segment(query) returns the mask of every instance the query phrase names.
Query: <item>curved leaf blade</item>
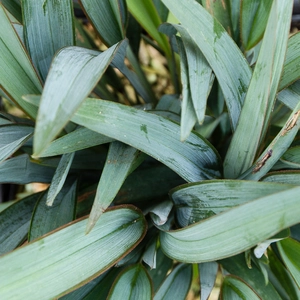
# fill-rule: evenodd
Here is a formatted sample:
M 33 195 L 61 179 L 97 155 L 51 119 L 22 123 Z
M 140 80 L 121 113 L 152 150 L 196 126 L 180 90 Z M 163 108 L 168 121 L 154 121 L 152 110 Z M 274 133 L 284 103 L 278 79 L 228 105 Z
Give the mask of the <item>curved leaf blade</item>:
M 177 260 L 190 263 L 211 261 L 227 257 L 244 251 L 269 238 L 278 232 L 299 222 L 300 222 L 299 194 L 300 188 L 296 187 L 288 190 L 260 198 L 231 209 L 220 214 L 182 229 L 168 232 L 160 232 L 161 247 L 166 254 L 170 257 Z
M 29 114 L 30 117 L 35 118 L 37 113 L 37 108 L 23 100 L 21 96 L 28 94 L 40 94 L 42 90 L 42 86 L 40 81 L 27 53 L 26 52 L 17 34 L 9 20 L 1 3 L 0 4 L 0 49 L 1 47 L 0 56 L 0 86 L 11 99 L 24 111 Z
M 300 289 L 300 268 L 299 264 L 300 250 L 300 243 L 293 239 L 289 238 L 281 241 L 277 243 L 278 248 L 281 256 L 285 264 L 293 277 L 297 284 L 299 289 Z
M 40 104 L 35 131 L 34 146 L 34 155 L 38 155 L 56 136 L 63 128 L 80 105 L 100 79 L 104 72 L 111 62 L 114 56 L 122 44 L 111 47 L 102 53 L 78 47 L 70 47 L 64 48 L 58 52 L 53 61 L 45 85 L 41 99 Z
M 4 256 L 0 257 L 1 282 L 0 297 L 3 299 L 22 298 L 39 299 L 57 297 L 84 284 L 85 281 L 94 278 L 114 264 L 139 243 L 145 233 L 146 227 L 146 223 L 142 213 L 136 209 L 123 207 L 105 212 L 102 217 L 93 230 L 89 235 L 84 235 L 87 219 L 77 222 L 14 251 Z M 23 272 L 17 272 L 21 266 Z M 37 291 L 33 294 L 32 292 L 33 288 Z M 36 290 L 37 285 L 40 289 Z
M 33 62 L 42 79 L 45 80 L 53 57 L 56 52 L 63 47 L 68 46 L 73 46 L 75 41 L 75 37 L 73 15 L 73 6 L 71 0 L 63 1 L 56 1 L 50 0 L 46 1 L 42 0 L 37 0 L 33 2 L 29 0 L 24 0 L 22 3 L 22 7 L 24 23 L 24 31 L 26 46 Z
M 178 1 L 170 0 L 161 0 L 180 22 L 184 28 L 188 31 L 191 37 L 200 49 L 214 72 L 222 89 L 228 109 L 233 130 L 236 128 L 246 93 L 252 74 L 251 70 L 245 58 L 235 43 L 218 21 L 213 17 L 200 4 L 193 0 Z
M 185 227 L 201 220 L 222 212 L 255 199 L 269 195 L 292 188 L 294 185 L 286 184 L 267 183 L 241 180 L 212 180 L 198 183 L 185 184 L 171 190 L 169 194 L 175 204 L 176 214 L 177 220 L 180 226 Z
M 129 299 L 133 300 L 137 299 L 146 300 L 152 300 L 152 287 L 151 280 L 145 268 L 142 264 L 136 264 L 138 265 L 131 266 L 122 271 L 117 278 L 114 283 L 107 298 L 108 299 L 120 299 L 129 300 Z
M 202 263 L 198 265 L 199 272 L 200 276 L 200 287 L 201 295 L 200 299 L 205 300 L 207 300 L 212 291 L 215 284 L 216 279 L 218 271 L 218 263 L 214 262 L 209 262 L 205 263 Z
M 193 132 L 184 143 L 179 141 L 180 133 L 180 129 L 179 125 L 165 118 L 156 115 L 119 104 L 97 99 L 87 99 L 82 105 L 72 119 L 76 123 L 129 145 L 144 152 L 165 164 L 186 180 L 191 182 L 211 178 L 216 178 L 220 177 L 219 164 L 219 158 L 212 146 L 203 138 Z M 160 133 L 164 131 L 163 135 Z
M 192 265 L 185 264 L 181 264 L 176 267 L 168 276 L 162 284 L 154 296 L 154 300 L 167 299 L 186 299 L 186 297 L 190 287 L 192 279 Z

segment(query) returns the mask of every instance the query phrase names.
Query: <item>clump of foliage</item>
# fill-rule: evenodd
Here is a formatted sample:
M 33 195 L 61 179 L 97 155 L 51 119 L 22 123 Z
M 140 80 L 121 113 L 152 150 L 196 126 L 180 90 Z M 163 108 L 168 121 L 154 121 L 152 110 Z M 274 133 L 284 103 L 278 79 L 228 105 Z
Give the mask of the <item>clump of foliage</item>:
M 289 35 L 293 1 L 245 0 L 208 1 L 200 0 L 81 0 L 77 5 L 71 1 L 39 0 L 2 0 L 0 6 L 0 74 L 1 96 L 24 112 L 19 118 L 8 111 L 2 111 L 0 117 L 0 183 L 26 184 L 36 182 L 49 184 L 47 190 L 1 206 L 0 221 L 0 299 L 162 299 L 185 299 L 193 280 L 203 300 L 208 298 L 218 277 L 221 281 L 221 299 L 299 299 L 300 273 L 299 256 L 300 248 L 300 145 L 298 136 L 300 109 L 299 34 Z M 175 94 L 158 95 L 154 91 L 139 60 L 141 41 L 158 50 L 164 59 Z M 101 52 L 95 40 L 82 22 L 74 17 L 74 6 L 85 13 L 88 21 L 107 48 Z M 134 91 L 134 99 L 128 96 L 124 77 Z

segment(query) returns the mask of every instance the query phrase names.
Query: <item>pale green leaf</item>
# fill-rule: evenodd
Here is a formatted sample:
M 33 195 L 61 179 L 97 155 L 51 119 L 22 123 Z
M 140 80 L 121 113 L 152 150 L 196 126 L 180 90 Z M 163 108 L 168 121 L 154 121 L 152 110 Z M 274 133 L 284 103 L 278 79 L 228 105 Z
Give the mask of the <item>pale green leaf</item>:
M 138 299 L 143 300 L 152 300 L 152 286 L 150 278 L 146 270 L 141 263 L 136 265 L 130 266 L 121 272 L 111 288 L 110 292 L 107 299 L 115 300 L 119 299 L 126 300 L 134 300 Z
M 169 193 L 174 203 L 176 211 L 176 217 L 178 222 L 181 227 L 184 227 L 234 207 L 255 199 L 294 187 L 293 185 L 287 184 L 266 183 L 260 182 L 240 180 L 217 180 L 215 181 L 204 181 L 197 183 L 184 184 L 171 190 Z
M 175 267 L 162 284 L 154 296 L 154 300 L 170 300 L 174 299 L 179 300 L 185 300 L 190 287 L 192 279 L 192 265 L 186 264 L 181 264 Z
M 40 104 L 35 131 L 34 146 L 34 152 L 36 156 L 54 139 L 67 123 L 85 98 L 97 83 L 109 65 L 120 46 L 116 45 L 101 53 L 78 47 L 66 47 L 59 51 L 53 61 L 45 85 L 41 99 Z
M 295 83 L 281 91 L 277 96 L 278 100 L 279 100 L 285 104 L 288 107 L 293 110 L 297 105 L 299 103 L 300 91 L 300 80 L 297 80 Z
M 45 1 L 41 0 L 29 1 L 31 0 L 22 0 L 22 8 L 24 23 L 24 31 L 26 46 L 32 60 L 42 79 L 45 80 L 53 57 L 56 52 L 63 47 L 68 46 L 73 46 L 75 41 L 73 15 L 73 6 L 71 0 L 60 1 L 50 0 Z
M 71 153 L 67 153 L 62 156 L 55 172 L 48 191 L 47 196 L 46 205 L 51 206 L 52 206 L 55 199 L 58 194 L 62 188 L 64 184 L 70 169 L 75 153 L 73 152 Z
M 256 45 L 262 37 L 266 27 L 268 19 L 272 4 L 272 1 L 268 0 L 242 0 L 241 3 L 241 37 L 243 44 L 245 50 L 248 50 Z
M 111 142 L 113 141 L 113 139 L 83 127 L 81 127 L 51 142 L 39 156 L 40 157 L 46 157 L 59 155 L 76 151 Z
M 216 19 L 211 16 L 200 4 L 193 0 L 178 1 L 170 0 L 161 0 L 170 10 L 180 22 L 184 28 L 188 31 L 191 37 L 200 49 L 214 72 L 222 89 L 230 116 L 232 127 L 235 131 L 240 114 L 244 99 L 250 80 L 252 73 L 248 64 L 245 58 L 237 46 L 225 30 Z
M 222 295 L 222 299 L 227 300 L 231 299 L 233 300 L 237 299 L 244 300 L 242 299 L 253 300 L 258 300 L 263 299 L 257 295 L 249 286 L 238 278 L 231 276 L 226 276 L 222 284 L 222 290 L 221 288 Z
M 234 255 L 242 252 L 269 238 L 278 232 L 299 222 L 300 222 L 299 194 L 300 188 L 296 187 L 285 191 L 280 192 L 254 200 L 233 208 L 222 213 L 182 229 L 160 233 L 161 247 L 166 254 L 172 258 L 177 260 L 191 263 L 212 261 Z
M 270 182 L 287 183 L 289 184 L 300 185 L 300 171 L 283 171 L 279 172 L 275 172 L 269 173 L 263 177 L 262 178 L 261 180 L 263 181 Z
M 147 243 L 146 248 L 143 254 L 142 259 L 150 268 L 150 269 L 154 269 L 157 268 L 156 263 L 157 245 L 157 236 L 156 236 L 153 238 Z
M 289 167 L 294 168 L 300 168 L 300 146 L 295 146 L 288 149 L 281 158 L 280 161 L 284 163 Z
M 289 238 L 281 241 L 277 243 L 277 244 L 279 251 L 284 263 L 289 271 L 296 282 L 298 286 L 299 290 L 300 288 L 300 267 L 299 263 L 300 251 L 300 243 L 297 241 L 293 239 Z
M 21 24 L 22 22 L 22 15 L 21 4 L 21 0 L 1 0 L 2 5 L 17 19 Z
M 28 240 L 31 241 L 49 232 L 74 220 L 75 213 L 76 199 L 77 201 L 76 194 L 77 182 L 73 180 L 68 180 L 55 198 L 52 206 L 47 205 L 47 193 L 49 193 L 49 190 L 43 194 L 40 198 L 35 207 L 31 221 L 29 234 L 28 235 Z
M 212 291 L 215 284 L 216 279 L 218 270 L 218 264 L 215 262 L 208 262 L 204 263 L 198 264 L 198 266 L 200 277 L 200 287 L 201 295 L 200 299 L 203 300 L 207 300 Z
M 40 94 L 42 87 L 41 83 L 27 53 L 3 8 L 0 2 L 0 81 L 0 86 L 9 97 L 31 117 L 35 119 L 37 112 L 36 107 L 28 103 L 22 99 L 22 96 L 26 94 Z
M 107 157 L 101 176 L 97 189 L 95 198 L 88 222 L 86 231 L 87 233 L 91 231 L 97 221 L 106 209 L 107 209 L 114 199 L 129 173 L 134 170 L 132 168 L 142 162 L 141 155 L 140 151 L 125 144 L 116 141 L 111 143 L 109 149 Z
M 162 22 L 152 0 L 142 0 L 144 1 L 136 0 L 127 0 L 128 9 L 136 19 L 149 34 L 158 44 L 167 56 L 171 56 L 171 52 L 169 44 L 165 36 L 157 31 Z
M 30 225 L 30 221 L 32 214 L 35 205 L 42 193 L 36 193 L 17 201 L 4 210 L 0 214 L 0 228 L 1 232 L 0 239 L 0 255 L 1 255 L 14 249 L 22 243 L 26 238 Z
M 250 167 L 253 162 L 261 140 L 264 136 L 265 132 L 265 127 L 269 122 L 270 111 L 273 107 L 276 93 L 284 60 L 285 50 L 284 43 L 286 46 L 288 35 L 286 30 L 290 25 L 285 18 L 286 10 L 292 9 L 291 0 L 288 9 L 282 1 L 277 6 L 277 1 L 274 1 L 258 58 L 240 117 L 238 126 L 231 141 L 224 163 L 224 173 L 226 178 L 236 178 Z M 249 115 L 257 117 L 249 119 Z
M 0 162 L 1 162 L 8 158 L 15 152 L 32 136 L 33 132 L 33 127 L 24 125 L 10 124 L 12 125 L 6 125 L 0 126 Z
M 300 78 L 299 71 L 300 55 L 299 57 L 300 37 L 300 33 L 298 32 L 290 37 L 288 41 L 288 46 L 284 65 L 283 72 L 279 87 L 279 91 L 285 88 Z
M 124 1 L 114 0 L 105 1 L 89 0 L 79 0 L 86 14 L 91 20 L 92 24 L 100 35 L 102 40 L 107 46 L 111 46 L 119 42 L 125 38 L 125 29 L 126 17 L 121 15 L 121 5 L 123 8 L 123 12 L 126 12 L 124 5 Z
M 93 230 L 89 235 L 85 235 L 86 219 L 73 223 L 68 226 L 45 237 L 39 239 L 4 256 L 0 257 L 0 299 L 15 299 L 22 298 L 35 300 L 36 299 L 48 299 L 55 298 L 65 293 L 82 285 L 88 280 L 92 279 L 113 265 L 137 245 L 145 233 L 146 227 L 146 223 L 142 213 L 135 209 L 123 207 L 105 212 Z M 19 271 L 21 267 L 22 272 Z
M 87 99 L 82 105 L 72 119 L 74 122 L 112 138 L 118 140 L 142 151 L 160 161 L 172 169 L 187 181 L 198 181 L 204 179 L 220 177 L 219 164 L 219 158 L 212 146 L 206 140 L 193 132 L 185 142 L 179 142 L 180 130 L 179 125 L 165 118 L 140 110 L 115 103 L 110 102 L 97 99 Z

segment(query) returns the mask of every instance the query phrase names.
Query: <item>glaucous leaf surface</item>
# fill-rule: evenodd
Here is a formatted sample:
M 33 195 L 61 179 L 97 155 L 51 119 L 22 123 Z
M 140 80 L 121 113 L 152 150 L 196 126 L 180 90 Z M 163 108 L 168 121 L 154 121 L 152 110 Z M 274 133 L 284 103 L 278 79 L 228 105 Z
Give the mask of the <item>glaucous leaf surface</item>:
M 284 229 L 300 222 L 300 218 L 299 197 L 297 196 L 300 191 L 300 187 L 295 187 L 288 190 L 280 192 L 253 200 L 207 219 L 179 230 L 160 232 L 160 236 L 161 246 L 164 252 L 170 257 L 177 260 L 190 263 L 212 261 L 231 256 L 242 252 L 265 240 Z
M 22 25 L 22 13 L 20 0 L 1 0 L 1 4 L 19 21 Z
M 30 55 L 32 61 L 39 73 L 42 79 L 45 80 L 53 57 L 56 52 L 63 47 L 68 46 L 73 46 L 75 41 L 73 15 L 73 6 L 71 0 L 60 1 L 50 0 L 45 1 L 41 0 L 29 1 L 31 0 L 22 0 L 22 9 L 24 25 L 24 32 L 26 47 Z
M 138 299 L 145 300 L 152 300 L 152 287 L 151 280 L 145 268 L 142 264 L 135 264 L 137 265 L 130 266 L 123 270 L 116 279 L 114 283 L 111 288 L 110 292 L 107 299 L 130 299 L 134 300 Z
M 104 213 L 101 219 L 90 234 L 85 235 L 86 219 L 76 222 L 51 234 L 39 239 L 4 256 L 0 257 L 1 281 L 0 297 L 3 299 L 24 298 L 36 299 L 51 298 L 55 298 L 73 289 L 77 288 L 85 282 L 92 279 L 113 265 L 140 242 L 144 235 L 146 230 L 146 222 L 141 212 L 132 207 L 124 207 L 120 208 L 116 208 Z M 22 272 L 17 271 L 22 267 Z M 35 293 L 31 293 L 34 288 Z M 38 285 L 39 289 L 35 289 Z
M 169 167 L 187 181 L 198 181 L 203 179 L 216 178 L 220 177 L 219 164 L 219 158 L 212 146 L 205 139 L 193 132 L 185 142 L 180 142 L 180 129 L 179 125 L 169 120 L 159 116 L 119 104 L 96 99 L 87 99 L 82 105 L 72 119 L 76 123 L 90 129 L 120 141 L 140 150 L 160 161 Z
M 200 49 L 215 74 L 222 89 L 227 106 L 233 130 L 235 130 L 237 125 L 244 99 L 252 74 L 251 70 L 245 58 L 237 46 L 219 22 L 209 14 L 210 13 L 194 0 L 179 1 L 169 0 L 162 0 L 163 2 L 180 22 L 184 28 L 188 31 L 191 37 Z
M 208 262 L 204 263 L 198 264 L 198 268 L 200 277 L 200 289 L 201 295 L 200 299 L 205 300 L 207 300 L 212 291 L 215 284 L 216 279 L 218 270 L 218 263 L 216 262 Z

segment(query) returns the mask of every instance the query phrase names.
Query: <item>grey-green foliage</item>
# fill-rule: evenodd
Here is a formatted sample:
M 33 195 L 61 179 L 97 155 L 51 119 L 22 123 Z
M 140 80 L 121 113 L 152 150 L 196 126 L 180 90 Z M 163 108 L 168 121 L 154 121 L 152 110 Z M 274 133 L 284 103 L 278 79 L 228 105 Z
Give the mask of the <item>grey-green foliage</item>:
M 299 33 L 289 36 L 293 1 L 229 0 L 220 1 L 208 0 L 130 0 L 78 1 L 90 25 L 74 17 L 72 1 L 3 1 L 0 6 L 0 95 L 6 100 L 0 115 L 0 184 L 13 183 L 22 185 L 34 182 L 46 183 L 49 187 L 45 193 L 32 193 L 8 204 L 0 204 L 0 278 L 0 299 L 34 299 L 56 298 L 85 299 L 185 299 L 192 286 L 203 299 L 208 298 L 217 280 L 222 279 L 221 294 L 224 299 L 299 299 L 300 267 L 299 263 L 300 209 L 300 154 L 298 129 L 300 125 L 299 52 Z M 157 85 L 168 83 L 167 90 L 157 92 L 150 80 L 155 73 Z M 162 61 L 169 73 L 157 69 L 156 60 Z M 149 52 L 151 63 L 139 56 L 138 49 L 141 55 Z M 19 107 L 21 116 L 15 116 L 15 106 Z M 99 47 L 99 38 L 109 48 Z

